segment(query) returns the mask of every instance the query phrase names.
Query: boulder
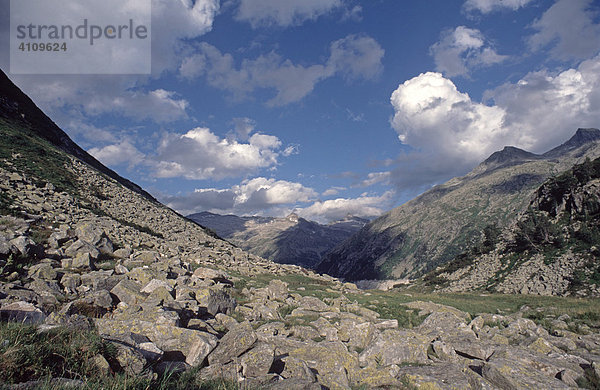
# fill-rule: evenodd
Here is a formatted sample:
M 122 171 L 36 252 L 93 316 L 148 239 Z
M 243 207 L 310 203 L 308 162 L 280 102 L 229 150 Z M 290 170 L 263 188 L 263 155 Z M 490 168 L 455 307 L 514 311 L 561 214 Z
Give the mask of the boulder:
M 13 303 L 2 305 L 0 308 L 0 318 L 5 321 L 12 321 L 30 324 L 34 324 L 43 323 L 47 316 L 38 308 L 32 304 L 27 302 L 19 301 Z
M 243 322 L 224 335 L 217 346 L 208 357 L 210 365 L 221 364 L 225 364 L 235 359 L 252 347 L 258 337 L 249 322 Z
M 242 367 L 242 372 L 245 377 L 257 378 L 266 376 L 273 363 L 274 355 L 274 349 L 272 345 L 260 343 L 241 356 L 240 363 Z
M 71 257 L 75 257 L 81 254 L 88 253 L 91 259 L 96 260 L 99 258 L 100 254 L 99 250 L 91 244 L 82 240 L 78 240 L 66 248 L 64 252 L 66 256 Z
M 403 330 L 385 330 L 370 343 L 359 356 L 359 360 L 362 366 L 373 365 L 384 365 L 414 363 L 424 364 L 428 362 L 428 357 L 427 352 L 431 339 L 413 331 Z
M 270 299 L 281 301 L 285 301 L 289 295 L 288 287 L 287 283 L 277 279 L 273 279 L 275 280 L 271 280 L 266 288 L 267 294 Z
M 305 361 L 309 367 L 317 372 L 316 376 L 320 384 L 332 389 L 341 388 L 349 388 L 351 383 L 355 381 L 357 377 L 359 368 L 357 358 L 349 353 L 344 345 L 340 342 L 326 342 L 314 343 L 307 342 L 301 347 L 294 349 L 289 352 L 289 356 Z
M 111 241 L 103 230 L 96 225 L 95 221 L 86 221 L 80 223 L 76 225 L 74 233 L 78 238 L 91 244 L 98 248 L 101 253 L 111 255 L 113 252 L 113 245 Z
M 19 236 L 9 241 L 8 245 L 17 250 L 15 254 L 25 258 L 34 258 L 38 259 L 42 258 L 44 254 L 44 250 L 42 246 L 37 244 L 27 236 Z
M 134 281 L 125 279 L 119 282 L 110 292 L 116 296 L 122 302 L 124 302 L 130 305 L 142 303 L 147 297 L 145 294 L 141 293 L 141 285 Z
M 416 389 L 447 390 L 454 389 L 495 389 L 489 383 L 467 368 L 458 364 L 446 363 L 429 366 L 406 366 L 399 368 L 397 376 L 400 378 L 403 388 Z
M 202 365 L 207 355 L 214 349 L 217 344 L 217 338 L 209 333 L 146 321 L 136 319 L 122 320 L 118 320 L 101 318 L 94 320 L 98 331 L 101 335 L 115 338 L 120 340 L 125 339 L 133 339 L 133 335 L 139 335 L 143 336 L 156 345 L 157 348 L 164 352 L 163 359 L 173 361 L 184 361 L 189 365 L 193 367 Z

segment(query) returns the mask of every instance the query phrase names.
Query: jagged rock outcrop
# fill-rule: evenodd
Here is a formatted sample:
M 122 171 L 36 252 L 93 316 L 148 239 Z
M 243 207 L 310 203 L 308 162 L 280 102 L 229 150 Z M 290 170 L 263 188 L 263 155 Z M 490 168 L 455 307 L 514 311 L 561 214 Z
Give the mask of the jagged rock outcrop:
M 507 226 L 515 220 L 519 213 L 526 209 L 533 194 L 546 179 L 557 172 L 561 172 L 586 159 L 600 156 L 600 129 L 579 129 L 573 137 L 562 145 L 542 155 L 537 155 L 510 146 L 494 154 L 464 177 L 455 178 L 426 192 L 414 199 L 374 220 L 341 245 L 330 252 L 316 268 L 317 271 L 351 280 L 370 279 L 395 279 L 419 276 L 451 260 L 481 238 L 484 227 L 491 224 L 501 227 Z

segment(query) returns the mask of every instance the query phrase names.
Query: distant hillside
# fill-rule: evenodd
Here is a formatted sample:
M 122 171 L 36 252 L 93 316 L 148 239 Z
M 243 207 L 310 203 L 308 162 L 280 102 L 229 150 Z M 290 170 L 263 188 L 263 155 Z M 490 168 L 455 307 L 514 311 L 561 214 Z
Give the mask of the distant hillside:
M 596 129 L 579 129 L 571 139 L 562 145 L 542 155 L 537 155 L 511 146 L 493 154 L 466 176 L 453 179 L 428 191 L 411 201 L 387 213 L 368 224 L 355 235 L 327 255 L 317 267 L 317 271 L 352 280 L 396 278 L 419 276 L 449 261 L 481 239 L 481 233 L 486 225 L 493 224 L 501 228 L 513 222 L 519 213 L 527 208 L 532 195 L 545 180 L 585 160 L 587 156 L 594 158 L 600 155 L 600 131 Z
M 443 291 L 461 291 L 484 290 L 512 293 L 551 295 L 600 295 L 600 265 L 598 261 L 600 254 L 600 158 L 589 160 L 544 183 L 536 192 L 529 206 L 516 222 L 502 231 L 492 228 L 486 229 L 483 244 L 471 248 L 444 266 L 425 276 L 424 283 Z
M 207 212 L 188 215 L 188 218 L 214 231 L 221 237 L 254 254 L 279 263 L 300 265 L 305 267 L 312 268 L 322 259 L 323 255 L 341 243 L 362 228 L 369 221 L 355 217 L 351 217 L 325 225 L 303 219 L 294 214 L 284 218 L 260 217 L 241 217 L 233 215 L 220 215 Z

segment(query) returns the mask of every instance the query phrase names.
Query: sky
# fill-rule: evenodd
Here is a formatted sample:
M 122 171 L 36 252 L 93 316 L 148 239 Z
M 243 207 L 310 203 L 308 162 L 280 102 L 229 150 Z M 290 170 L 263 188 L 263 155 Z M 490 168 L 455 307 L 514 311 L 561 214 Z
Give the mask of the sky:
M 223 214 L 283 216 L 292 213 L 324 223 L 352 215 L 373 219 L 435 185 L 470 171 L 491 154 L 509 144 L 540 154 L 569 139 L 579 127 L 600 127 L 600 0 L 152 0 L 152 75 L 13 75 L 8 76 L 84 149 L 123 176 L 136 182 L 165 204 L 184 214 L 207 211 Z M 8 72 L 8 0 L 0 0 L 0 67 Z

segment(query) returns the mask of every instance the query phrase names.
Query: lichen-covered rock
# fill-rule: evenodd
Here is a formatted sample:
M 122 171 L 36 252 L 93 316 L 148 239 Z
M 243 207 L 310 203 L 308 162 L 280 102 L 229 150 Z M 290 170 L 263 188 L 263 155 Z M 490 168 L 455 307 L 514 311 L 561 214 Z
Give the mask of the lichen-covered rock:
M 469 373 L 469 368 L 460 365 L 448 363 L 430 366 L 406 366 L 399 369 L 397 375 L 405 388 L 409 388 L 435 390 L 446 390 L 493 389 L 493 387 L 483 379 L 478 379 Z
M 304 345 L 289 352 L 289 356 L 305 361 L 309 367 L 317 372 L 316 375 L 319 383 L 331 389 L 342 388 L 346 389 L 350 387 L 350 383 L 354 381 L 359 369 L 357 358 L 348 352 L 345 346 L 340 342 L 326 342 L 314 343 L 306 342 Z
M 422 335 L 413 331 L 401 330 L 386 330 L 374 339 L 359 356 L 360 363 L 364 366 L 371 365 L 385 365 L 409 363 L 428 363 L 427 351 L 430 344 L 430 338 Z
M 124 320 L 114 320 L 101 318 L 94 320 L 99 333 L 103 335 L 120 339 L 132 339 L 132 335 L 140 335 L 144 336 L 156 345 L 160 350 L 164 351 L 165 360 L 184 361 L 191 366 L 197 366 L 202 364 L 207 356 L 217 344 L 217 338 L 213 335 L 199 331 L 134 319 L 128 321 Z
M 75 257 L 80 254 L 88 253 L 90 257 L 94 260 L 98 259 L 100 255 L 100 251 L 96 247 L 89 243 L 83 240 L 78 240 L 66 248 L 64 252 L 66 256 L 71 257 Z
M 89 243 L 94 246 L 103 254 L 112 255 L 113 251 L 113 243 L 102 229 L 97 226 L 93 221 L 86 221 L 80 223 L 76 225 L 74 233 L 80 239 Z
M 531 365 L 522 365 L 510 359 L 500 358 L 484 364 L 482 370 L 483 377 L 495 386 L 504 390 L 517 390 L 525 388 L 540 389 L 568 389 L 569 385 L 552 376 L 540 375 L 539 371 L 532 369 L 533 361 Z
M 240 360 L 240 363 L 242 367 L 242 373 L 245 377 L 256 378 L 266 376 L 273 362 L 274 356 L 274 347 L 268 344 L 259 343 L 243 355 Z
M 258 337 L 249 322 L 243 322 L 224 335 L 217 346 L 208 357 L 209 363 L 211 365 L 227 363 L 235 359 L 252 347 Z
M 125 302 L 129 305 L 138 304 L 144 302 L 147 297 L 145 294 L 141 293 L 141 285 L 134 281 L 125 279 L 119 282 L 110 292 L 116 296 L 121 302 Z
M 266 288 L 267 294 L 269 298 L 274 300 L 281 301 L 285 301 L 289 294 L 288 287 L 287 283 L 277 279 L 273 279 L 275 280 L 271 280 Z
M 43 257 L 44 251 L 42 246 L 37 244 L 27 236 L 19 236 L 9 241 L 8 245 L 13 248 L 17 250 L 17 253 L 13 253 L 16 255 L 27 258 L 35 258 L 39 259 Z

